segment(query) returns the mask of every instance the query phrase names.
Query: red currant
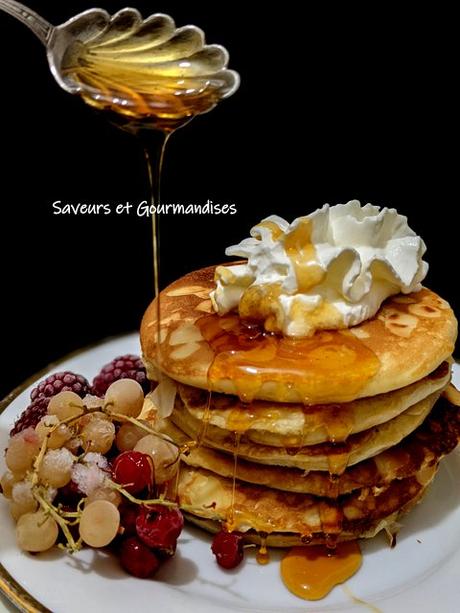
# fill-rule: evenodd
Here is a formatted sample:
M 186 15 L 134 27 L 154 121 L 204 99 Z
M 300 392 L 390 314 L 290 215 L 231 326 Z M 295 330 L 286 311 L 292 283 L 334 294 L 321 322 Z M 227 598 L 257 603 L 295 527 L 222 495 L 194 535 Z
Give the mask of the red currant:
M 147 487 L 152 485 L 154 477 L 152 462 L 149 456 L 140 452 L 134 451 L 126 451 L 117 456 L 114 461 L 112 467 L 112 475 L 115 482 L 123 486 L 130 494 L 137 494 Z
M 166 553 L 171 554 L 175 552 L 178 537 L 180 536 L 184 523 L 183 516 L 179 510 L 161 505 L 152 505 L 150 506 L 143 506 L 136 520 L 136 528 L 137 534 L 141 541 L 150 547 L 161 550 Z
M 242 562 L 244 554 L 243 545 L 243 536 L 236 532 L 229 532 L 221 531 L 216 534 L 211 545 L 211 549 L 215 556 L 218 564 L 225 569 L 232 569 L 238 566 Z
M 128 502 L 125 502 L 120 505 L 119 509 L 120 515 L 120 524 L 123 530 L 123 536 L 136 536 L 136 520 L 139 513 L 139 509 L 138 505 L 132 504 Z
M 158 569 L 160 565 L 160 561 L 153 551 L 135 537 L 131 537 L 123 541 L 120 550 L 120 563 L 125 570 L 132 575 L 139 578 L 147 578 L 152 576 Z
M 85 495 L 79 488 L 79 487 L 75 481 L 71 480 L 68 484 L 63 487 L 59 488 L 58 493 L 58 502 L 64 505 L 71 507 L 76 507 L 79 502 Z

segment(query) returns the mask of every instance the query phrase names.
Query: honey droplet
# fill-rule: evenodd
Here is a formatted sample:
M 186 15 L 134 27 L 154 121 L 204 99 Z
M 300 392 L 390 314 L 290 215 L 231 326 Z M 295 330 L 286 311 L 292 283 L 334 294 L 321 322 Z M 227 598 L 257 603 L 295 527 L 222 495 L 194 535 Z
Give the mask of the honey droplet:
M 294 547 L 287 553 L 281 562 L 281 577 L 287 588 L 297 596 L 306 600 L 319 600 L 325 596 L 337 585 L 342 583 L 355 574 L 362 564 L 362 555 L 357 541 L 338 543 L 336 549 L 332 552 L 323 546 L 316 546 Z
M 311 220 L 303 219 L 294 230 L 290 231 L 285 240 L 285 246 L 287 253 L 291 260 L 296 274 L 298 289 L 299 293 L 306 293 L 314 286 L 320 283 L 326 275 L 326 273 L 317 261 L 315 248 L 311 240 L 312 227 Z
M 240 433 L 234 432 L 233 466 L 232 481 L 232 485 L 231 506 L 227 515 L 226 526 L 228 531 L 232 531 L 235 530 L 235 509 L 236 487 L 236 477 L 238 466 L 238 458 L 240 445 L 241 435 Z
M 245 408 L 231 409 L 228 414 L 227 419 L 227 423 L 226 425 L 227 429 L 237 433 L 243 433 L 247 431 L 255 420 L 257 416 L 253 410 L 252 412 L 249 404 L 246 409 Z
M 201 447 L 207 435 L 207 431 L 211 415 L 212 392 L 209 390 L 204 412 L 201 422 L 202 422 L 200 431 L 197 438 L 196 445 L 197 447 Z
M 261 565 L 267 565 L 270 560 L 270 556 L 267 547 L 266 543 L 267 539 L 267 534 L 261 531 L 260 535 L 261 541 L 260 546 L 256 555 L 256 561 Z
M 257 553 L 256 558 L 258 564 L 262 565 L 266 565 L 270 562 L 270 557 L 268 551 L 266 547 L 260 547 L 260 548 Z

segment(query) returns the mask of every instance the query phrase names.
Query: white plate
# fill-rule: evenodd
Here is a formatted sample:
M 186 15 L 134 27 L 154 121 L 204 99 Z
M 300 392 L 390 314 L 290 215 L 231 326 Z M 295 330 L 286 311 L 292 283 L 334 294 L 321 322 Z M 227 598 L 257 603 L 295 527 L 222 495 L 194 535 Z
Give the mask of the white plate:
M 267 566 L 258 566 L 252 553 L 247 555 L 244 563 L 234 571 L 222 571 L 216 564 L 210 550 L 210 537 L 196 529 L 186 528 L 181 538 L 177 555 L 163 567 L 155 580 L 140 580 L 130 577 L 120 570 L 116 560 L 104 553 L 88 550 L 70 556 L 56 550 L 36 558 L 20 552 L 15 545 L 14 528 L 4 498 L 0 497 L 0 584 L 6 593 L 26 610 L 38 610 L 41 606 L 59 613 L 142 611 L 220 613 L 236 611 L 287 613 L 301 611 L 329 611 L 352 612 L 364 611 L 367 607 L 353 601 L 350 593 L 386 613 L 405 613 L 415 610 L 419 613 L 458 613 L 460 609 L 460 454 L 454 452 L 442 465 L 434 484 L 423 502 L 405 519 L 396 548 L 390 550 L 382 536 L 362 544 L 364 560 L 361 570 L 347 582 L 347 588 L 337 587 L 324 600 L 314 603 L 303 601 L 290 594 L 283 585 L 279 575 L 279 553 L 272 552 L 272 562 Z M 104 364 L 121 354 L 139 352 L 137 335 L 131 335 L 108 341 L 66 359 L 49 371 L 68 369 L 92 378 Z M 14 399 L 0 416 L 0 448 L 5 449 L 9 430 L 16 417 L 28 403 L 31 385 Z M 454 365 L 454 379 L 460 384 L 460 367 Z M 27 600 L 27 592 L 36 602 Z M 7 573 L 17 582 L 16 586 Z

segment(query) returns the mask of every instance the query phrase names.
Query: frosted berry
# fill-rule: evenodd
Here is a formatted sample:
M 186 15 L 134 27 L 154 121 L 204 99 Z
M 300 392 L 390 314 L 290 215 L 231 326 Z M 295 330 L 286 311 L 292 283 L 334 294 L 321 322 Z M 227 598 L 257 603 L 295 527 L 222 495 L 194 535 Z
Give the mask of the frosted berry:
M 88 451 L 100 453 L 104 454 L 108 452 L 112 446 L 115 438 L 115 425 L 104 416 L 101 418 L 99 417 L 99 413 L 95 413 L 89 416 L 90 418 L 80 431 L 80 435 L 83 447 Z
M 59 502 L 64 505 L 70 507 L 76 507 L 78 503 L 85 495 L 79 488 L 78 484 L 72 479 L 65 486 L 60 488 L 58 494 L 59 498 Z
M 140 384 L 131 379 L 121 379 L 111 384 L 107 390 L 104 400 L 105 407 L 109 410 L 112 418 L 117 420 L 120 418 L 115 414 L 120 414 L 124 416 L 134 417 L 138 417 L 143 408 L 144 400 L 144 393 Z
M 82 376 L 68 371 L 52 374 L 38 384 L 32 391 L 30 395 L 31 403 L 23 412 L 18 419 L 10 433 L 10 437 L 29 427 L 34 428 L 43 416 L 47 414 L 47 410 L 50 398 L 63 391 L 72 391 L 82 398 L 90 392 L 89 382 Z
M 120 515 L 117 507 L 107 500 L 97 500 L 84 507 L 80 520 L 79 527 L 79 532 L 82 539 L 85 543 L 95 548 L 105 547 L 115 539 L 120 525 Z
M 160 561 L 153 551 L 135 537 L 131 537 L 123 541 L 120 550 L 120 563 L 125 570 L 132 575 L 139 578 L 148 578 L 155 574 L 160 565 Z
M 22 475 L 31 469 L 34 460 L 38 454 L 40 449 L 40 443 L 39 438 L 34 429 L 29 428 L 10 438 L 7 450 L 5 456 L 5 462 L 10 471 L 18 475 Z
M 17 480 L 13 473 L 8 470 L 4 472 L 0 479 L 0 491 L 5 498 L 11 499 L 12 495 L 12 489 Z
M 104 396 L 109 386 L 115 381 L 126 378 L 135 380 L 141 385 L 145 394 L 150 391 L 150 383 L 147 378 L 146 370 L 140 357 L 135 355 L 127 354 L 129 355 L 120 356 L 116 358 L 111 362 L 103 367 L 99 374 L 94 378 L 92 386 L 92 393 L 99 396 Z
M 62 449 L 48 450 L 42 460 L 38 473 L 41 482 L 49 486 L 56 488 L 60 488 L 66 486 L 71 480 L 71 473 L 75 458 L 70 451 L 63 447 Z
M 215 535 L 212 544 L 211 549 L 216 558 L 217 563 L 222 567 L 226 569 L 232 569 L 238 566 L 243 561 L 243 538 L 241 534 L 234 532 L 229 532 L 221 531 Z
M 30 396 L 32 401 L 33 401 L 41 397 L 45 397 L 49 398 L 63 391 L 72 391 L 82 398 L 87 394 L 90 393 L 90 388 L 89 383 L 86 378 L 80 375 L 67 371 L 63 372 L 55 373 L 49 376 L 33 389 Z
M 138 537 L 143 543 L 152 548 L 157 549 L 169 554 L 173 554 L 176 548 L 177 542 L 184 524 L 183 516 L 178 509 L 159 505 L 142 506 L 136 521 L 136 529 Z
M 50 549 L 55 543 L 58 537 L 59 531 L 56 521 L 40 509 L 32 513 L 27 513 L 21 516 L 18 521 L 16 531 L 17 541 L 20 548 L 25 551 L 34 552 L 41 552 Z
M 92 490 L 87 496 L 85 502 L 85 506 L 86 506 L 97 500 L 105 500 L 111 502 L 115 507 L 119 507 L 122 501 L 122 497 L 119 492 L 110 487 L 99 487 Z
M 136 443 L 134 450 L 149 455 L 153 463 L 155 476 L 155 481 L 158 486 L 172 479 L 176 474 L 179 468 L 179 451 L 173 444 L 158 437 L 150 434 L 145 436 Z
M 70 391 L 62 391 L 55 395 L 51 398 L 48 407 L 48 414 L 57 416 L 60 421 L 80 416 L 84 413 L 84 407 L 83 402 L 80 396 L 74 392 Z
M 147 487 L 152 486 L 154 477 L 151 459 L 145 454 L 135 451 L 126 451 L 115 458 L 112 467 L 112 472 L 113 480 L 124 487 L 130 494 L 137 494 Z
M 33 494 L 32 485 L 30 481 L 20 481 L 15 484 L 12 489 L 12 500 L 10 504 L 10 513 L 17 522 L 22 515 L 36 511 L 38 504 Z
M 11 437 L 19 433 L 28 428 L 34 428 L 45 415 L 47 415 L 47 409 L 49 402 L 49 398 L 41 397 L 35 400 L 23 411 L 10 432 Z
M 48 415 L 48 414 L 40 420 L 35 429 L 41 444 L 47 436 L 48 438 L 47 447 L 50 449 L 58 449 L 65 445 L 72 437 L 73 435 L 71 428 L 64 424 L 59 425 L 59 418 L 55 415 Z
M 145 430 L 134 424 L 130 423 L 123 423 L 120 427 L 116 435 L 116 445 L 119 451 L 122 452 L 135 449 L 134 448 L 139 441 L 146 436 Z

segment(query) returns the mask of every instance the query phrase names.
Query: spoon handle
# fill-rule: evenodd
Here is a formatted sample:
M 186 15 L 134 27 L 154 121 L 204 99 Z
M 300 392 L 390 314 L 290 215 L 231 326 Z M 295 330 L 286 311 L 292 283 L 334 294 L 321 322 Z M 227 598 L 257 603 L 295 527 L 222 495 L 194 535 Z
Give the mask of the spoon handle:
M 16 18 L 31 29 L 41 41 L 46 46 L 53 30 L 53 26 L 39 15 L 27 7 L 14 0 L 0 0 L 0 10 L 2 10 Z

